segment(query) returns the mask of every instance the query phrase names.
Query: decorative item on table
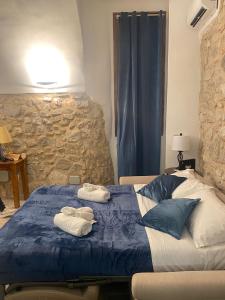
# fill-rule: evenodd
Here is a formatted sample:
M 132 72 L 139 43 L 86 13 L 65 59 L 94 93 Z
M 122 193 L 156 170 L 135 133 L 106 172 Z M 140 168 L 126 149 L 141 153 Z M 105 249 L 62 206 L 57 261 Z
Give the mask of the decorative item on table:
M 27 158 L 26 157 L 26 153 L 22 153 L 20 154 L 16 153 L 8 152 L 5 156 L 6 159 L 9 160 L 13 161 L 17 161 L 22 158 L 23 159 Z
M 0 128 L 0 161 L 5 161 L 7 160 L 5 152 L 5 147 L 2 145 L 8 144 L 12 142 L 12 139 L 6 127 L 2 126 Z
M 183 162 L 183 152 L 185 151 L 189 151 L 190 149 L 190 138 L 187 136 L 183 136 L 181 132 L 180 135 L 175 135 L 173 136 L 172 145 L 172 150 L 174 151 L 178 151 L 177 159 L 178 161 L 178 169 L 180 170 L 185 169 L 182 162 Z

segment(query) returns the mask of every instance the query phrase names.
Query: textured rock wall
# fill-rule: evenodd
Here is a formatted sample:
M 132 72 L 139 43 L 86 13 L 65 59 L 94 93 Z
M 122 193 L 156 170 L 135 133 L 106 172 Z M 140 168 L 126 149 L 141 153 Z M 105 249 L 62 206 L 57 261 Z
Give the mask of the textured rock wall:
M 201 47 L 202 74 L 200 98 L 200 121 L 201 127 L 200 131 L 201 137 L 201 168 L 205 177 L 210 180 L 220 188 L 225 191 L 225 0 L 223 0 L 221 4 L 221 9 L 218 17 L 203 36 Z
M 87 97 L 78 101 L 71 95 L 46 95 L 29 94 L 25 95 L 0 95 L 0 125 L 6 125 L 12 136 L 13 140 L 10 148 L 16 153 L 26 152 L 28 159 L 28 169 L 30 189 L 31 191 L 38 186 L 49 184 L 67 184 L 70 175 L 76 175 L 80 176 L 82 182 L 90 182 L 98 184 L 108 184 L 113 183 L 113 170 L 109 148 L 105 133 L 103 114 L 100 106 L 92 101 Z M 9 183 L 0 183 L 0 194 L 7 197 L 11 196 L 11 189 Z

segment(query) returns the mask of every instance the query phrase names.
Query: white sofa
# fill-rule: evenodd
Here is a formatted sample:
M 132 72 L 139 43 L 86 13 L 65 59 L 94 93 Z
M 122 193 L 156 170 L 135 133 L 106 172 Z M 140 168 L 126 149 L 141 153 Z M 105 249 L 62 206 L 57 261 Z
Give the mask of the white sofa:
M 225 271 L 190 271 L 188 272 L 178 272 L 156 273 L 145 273 L 135 274 L 132 279 L 132 294 L 135 300 L 220 300 L 225 299 Z

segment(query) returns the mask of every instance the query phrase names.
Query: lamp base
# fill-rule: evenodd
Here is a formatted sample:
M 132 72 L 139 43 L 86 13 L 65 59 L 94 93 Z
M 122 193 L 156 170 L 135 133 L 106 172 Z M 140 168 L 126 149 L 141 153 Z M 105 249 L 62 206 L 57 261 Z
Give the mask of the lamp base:
M 178 170 L 182 170 L 183 168 L 183 163 L 182 165 L 183 157 L 183 151 L 179 151 L 177 156 L 178 164 Z
M 6 161 L 7 159 L 5 156 L 5 150 L 3 146 L 1 144 L 0 146 L 0 161 Z

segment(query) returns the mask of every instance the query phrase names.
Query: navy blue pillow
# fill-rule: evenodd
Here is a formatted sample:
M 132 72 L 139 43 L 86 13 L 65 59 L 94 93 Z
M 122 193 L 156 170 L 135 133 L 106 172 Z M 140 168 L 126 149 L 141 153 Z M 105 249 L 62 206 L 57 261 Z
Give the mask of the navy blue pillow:
M 181 199 L 169 199 L 161 201 L 159 204 L 147 212 L 139 222 L 140 225 L 146 226 L 169 234 L 179 240 L 181 237 L 186 224 L 193 210 L 201 199 L 191 199 L 183 198 Z
M 147 185 L 142 188 L 138 191 L 136 192 L 138 193 L 153 200 L 158 203 L 163 200 L 172 198 L 172 194 L 175 189 L 188 178 L 184 177 L 180 177 L 171 175 L 162 175 L 160 176 L 159 176 Z

